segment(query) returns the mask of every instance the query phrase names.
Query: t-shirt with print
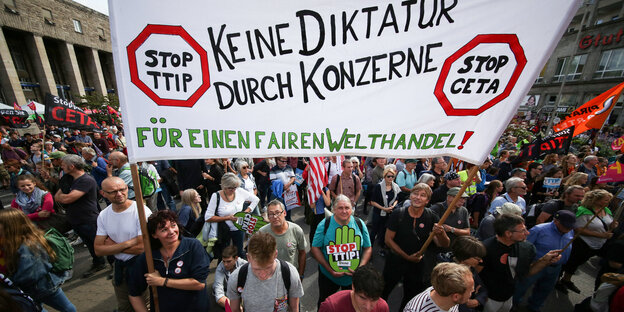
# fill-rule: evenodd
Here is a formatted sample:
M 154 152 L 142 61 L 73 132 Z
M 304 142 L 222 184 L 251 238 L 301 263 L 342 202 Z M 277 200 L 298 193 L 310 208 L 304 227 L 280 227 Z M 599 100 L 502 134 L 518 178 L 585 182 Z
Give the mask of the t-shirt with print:
M 349 268 L 355 270 L 359 265 L 363 252 L 363 248 L 371 247 L 370 237 L 367 228 L 365 224 L 361 224 L 363 232 L 360 231 L 360 226 L 357 225 L 355 218 L 351 216 L 348 225 L 342 226 L 336 222 L 333 216 L 329 218 L 330 222 L 326 233 L 324 235 L 325 220 L 322 220 L 317 226 L 313 241 L 312 246 L 320 248 L 326 260 L 330 265 L 330 267 L 336 267 L 335 271 L 340 272 L 347 272 Z M 352 281 L 351 276 L 345 275 L 338 278 L 333 277 L 323 266 L 319 266 L 319 271 L 334 283 L 338 285 L 345 286 L 351 285 Z M 347 251 L 343 251 L 340 247 L 344 247 Z M 343 235 L 346 229 L 348 235 Z M 362 220 L 356 221 L 364 223 Z M 331 241 L 334 246 L 330 246 Z M 330 258 L 328 254 L 332 255 Z
M 535 248 L 531 243 L 525 242 L 518 242 L 510 246 L 503 244 L 494 236 L 482 242 L 486 248 L 486 255 L 483 259 L 483 269 L 479 274 L 488 291 L 488 297 L 497 301 L 507 301 L 514 293 L 515 285 L 517 280 L 522 277 L 517 275 L 523 275 L 528 272 L 530 264 L 535 257 Z M 518 253 L 523 249 L 522 259 L 519 259 Z
M 111 204 L 98 215 L 96 236 L 107 236 L 117 243 L 120 243 L 136 237 L 142 235 L 136 202 L 133 201 L 131 206 L 119 213 L 114 211 Z M 126 261 L 137 255 L 123 253 L 119 253 L 114 255 L 117 260 Z M 151 215 L 151 210 L 145 206 L 144 209 L 146 219 Z
M 449 214 L 447 218 L 444 223 L 445 224 L 458 229 L 465 229 L 469 227 L 469 213 L 467 209 L 463 206 L 456 209 L 455 212 Z M 432 206 L 431 209 L 440 219 L 445 212 L 448 206 L 448 202 L 442 202 L 444 203 L 439 203 Z M 458 236 L 453 233 L 447 231 L 447 234 L 452 242 Z
M 431 297 L 431 293 L 434 287 L 429 287 L 424 291 L 413 298 L 408 302 L 403 311 L 404 312 L 417 312 L 421 311 L 434 312 L 458 312 L 458 305 L 454 305 L 450 310 L 444 310 L 435 303 Z
M 292 264 L 298 269 L 299 268 L 298 259 L 300 249 L 305 251 L 306 247 L 305 235 L 300 226 L 292 222 L 286 221 L 288 224 L 288 228 L 285 233 L 279 235 L 273 232 L 270 223 L 264 226 L 258 231 L 268 233 L 275 237 L 277 243 L 278 259 L 286 261 Z
M 77 190 L 85 193 L 79 198 L 71 204 L 65 204 L 68 221 L 73 225 L 80 224 L 96 223 L 99 212 L 97 201 L 97 183 L 93 177 L 85 173 L 73 181 L 69 190 Z
M 260 280 L 254 275 L 251 266 L 248 267 L 247 276 L 244 289 L 242 294 L 238 292 L 237 287 L 240 268 L 236 269 L 230 276 L 227 286 L 227 297 L 231 299 L 238 300 L 242 298 L 243 308 L 247 311 L 265 311 L 284 312 L 288 311 L 288 298 L 300 298 L 305 294 L 296 268 L 289 263 L 291 285 L 289 291 L 286 290 L 281 273 L 281 265 L 279 261 L 275 259 L 276 265 L 275 270 L 272 276 L 266 280 Z

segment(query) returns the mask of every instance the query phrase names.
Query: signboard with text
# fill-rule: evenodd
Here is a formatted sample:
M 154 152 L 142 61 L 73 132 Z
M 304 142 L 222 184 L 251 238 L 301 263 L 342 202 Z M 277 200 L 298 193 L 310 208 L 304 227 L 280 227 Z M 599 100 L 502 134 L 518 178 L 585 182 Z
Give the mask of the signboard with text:
M 473 163 L 482 162 L 516 111 L 580 5 L 580 1 L 501 0 L 365 1 L 263 1 L 221 2 L 192 0 L 183 2 L 135 0 L 130 1 L 110 0 L 113 53 L 130 162 L 145 160 L 242 156 L 267 157 L 280 155 L 311 156 L 337 154 L 404 157 L 448 155 Z

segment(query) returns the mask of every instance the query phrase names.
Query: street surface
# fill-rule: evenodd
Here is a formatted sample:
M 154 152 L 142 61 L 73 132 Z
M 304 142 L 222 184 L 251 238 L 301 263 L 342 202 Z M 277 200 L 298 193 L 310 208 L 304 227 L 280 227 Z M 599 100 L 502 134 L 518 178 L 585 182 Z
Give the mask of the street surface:
M 91 266 L 90 256 L 85 246 L 81 244 L 75 247 L 74 277 L 66 282 L 62 287 L 63 291 L 79 311 L 106 312 L 114 311 L 116 307 L 116 301 L 111 282 L 108 277 L 111 272 L 110 268 L 101 271 L 86 280 L 81 277 Z M 570 292 L 567 296 L 555 290 L 550 294 L 543 311 L 572 311 L 575 305 L 592 294 L 593 290 L 595 272 L 597 271 L 598 259 L 593 258 L 585 264 L 581 266 L 572 280 L 582 291 L 580 295 Z M 317 263 L 308 252 L 305 276 L 303 283 L 305 294 L 301 302 L 301 312 L 316 311 L 316 305 L 318 294 L 317 276 L 318 272 Z M 402 293 L 402 289 L 400 285 L 395 288 L 389 298 L 390 311 L 398 311 Z M 293 221 L 301 226 L 308 237 L 309 227 L 304 221 L 303 214 L 303 208 L 296 208 L 293 214 Z M 0 197 L 5 208 L 10 208 L 10 203 L 13 197 L 8 190 L 4 190 L 0 192 Z M 373 264 L 382 273 L 384 260 L 377 253 L 376 246 L 373 252 Z M 217 264 L 215 259 L 210 266 L 211 272 L 207 281 L 210 291 L 214 280 L 214 272 Z M 211 311 L 224 311 L 215 304 L 211 295 L 212 302 Z M 355 213 L 364 219 L 359 208 Z M 46 306 L 49 311 L 56 310 Z

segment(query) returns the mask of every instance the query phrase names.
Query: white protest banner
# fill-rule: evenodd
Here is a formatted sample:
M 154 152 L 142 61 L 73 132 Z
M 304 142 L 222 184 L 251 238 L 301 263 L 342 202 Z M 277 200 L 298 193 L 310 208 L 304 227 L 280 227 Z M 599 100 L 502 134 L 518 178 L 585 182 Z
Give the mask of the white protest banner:
M 473 163 L 483 161 L 514 114 L 578 8 L 581 0 L 452 0 L 370 1 L 356 0 L 334 1 L 214 1 L 110 0 L 113 53 L 130 161 L 237 156 L 267 157 L 272 156 L 356 155 L 406 157 L 448 155 Z

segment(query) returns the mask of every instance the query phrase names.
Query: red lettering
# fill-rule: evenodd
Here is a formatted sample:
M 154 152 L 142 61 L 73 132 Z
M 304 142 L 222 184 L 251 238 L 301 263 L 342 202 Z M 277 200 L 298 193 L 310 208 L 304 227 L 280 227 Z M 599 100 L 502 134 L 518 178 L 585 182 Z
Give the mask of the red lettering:
M 546 151 L 551 149 L 550 144 L 549 145 L 546 141 L 545 143 L 542 143 L 540 147 L 542 151 L 543 150 Z
M 59 115 L 59 113 L 63 113 L 63 107 L 54 107 L 52 110 L 52 116 L 55 120 L 62 121 L 64 120 L 64 116 L 63 115 Z M 59 112 L 60 111 L 62 112 Z
M 621 37 L 624 33 L 624 29 L 620 29 L 616 35 L 616 43 L 619 43 L 621 39 Z
M 601 34 L 597 34 L 594 41 L 594 46 L 596 46 L 597 47 L 599 43 L 601 36 Z
M 592 36 L 590 35 L 586 35 L 579 43 L 579 48 L 581 49 L 585 49 L 591 46 L 592 42 Z
M 76 123 L 76 121 L 75 119 L 77 111 L 76 111 L 72 109 L 68 109 L 65 111 L 67 111 L 65 120 L 68 122 Z

